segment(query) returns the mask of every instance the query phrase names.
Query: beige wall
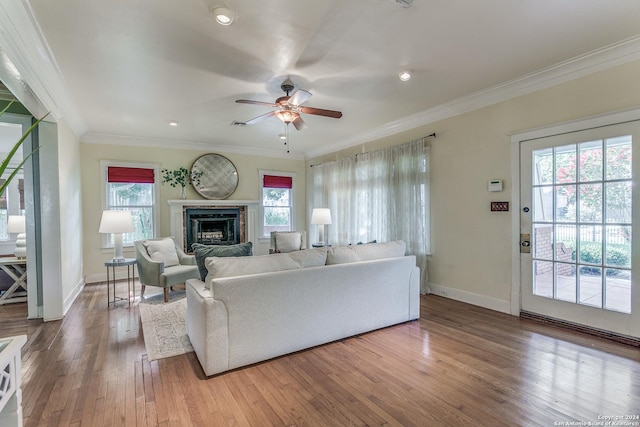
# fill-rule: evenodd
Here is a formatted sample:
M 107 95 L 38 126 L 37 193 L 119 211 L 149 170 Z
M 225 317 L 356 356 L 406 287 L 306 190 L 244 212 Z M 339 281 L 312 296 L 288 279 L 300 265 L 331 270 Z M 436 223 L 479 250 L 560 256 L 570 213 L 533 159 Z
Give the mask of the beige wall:
M 332 160 L 356 153 L 399 144 L 436 132 L 437 138 L 431 141 L 431 203 L 432 254 L 429 264 L 429 282 L 433 289 L 445 292 L 450 296 L 493 308 L 508 310 L 511 290 L 511 245 L 517 241 L 517 236 L 511 236 L 511 213 L 496 213 L 489 210 L 489 201 L 511 201 L 511 159 L 510 134 L 518 131 L 629 108 L 640 106 L 640 62 L 634 62 L 478 110 L 434 123 L 384 139 L 312 160 L 308 163 Z M 492 179 L 504 179 L 505 187 L 502 193 L 488 193 L 487 182 Z
M 64 313 L 66 313 L 82 288 L 83 283 L 82 246 L 82 237 L 77 231 L 82 229 L 83 223 L 81 209 L 81 178 L 79 168 L 70 166 L 81 164 L 80 157 L 80 142 L 65 121 L 60 120 L 57 127 L 58 133 L 58 172 L 60 184 L 60 243 L 61 277 Z
M 194 160 L 203 154 L 215 152 L 229 158 L 237 168 L 239 176 L 238 189 L 230 196 L 228 200 L 260 200 L 259 169 L 296 173 L 295 183 L 296 191 L 295 195 L 296 209 L 294 221 L 297 229 L 306 229 L 305 165 L 304 161 L 237 154 L 214 151 L 203 152 L 192 150 L 139 147 L 135 146 L 88 144 L 83 142 L 81 149 L 84 253 L 84 273 L 87 282 L 103 280 L 106 273 L 104 262 L 112 257 L 112 249 L 102 249 L 101 244 L 101 235 L 97 232 L 102 210 L 102 205 L 100 161 L 105 160 L 157 163 L 160 168 L 176 169 L 182 166 L 189 169 Z M 158 202 L 160 209 L 160 221 L 159 236 L 166 236 L 170 234 L 168 199 L 179 199 L 180 189 L 161 184 Z M 268 253 L 268 241 L 254 242 L 254 253 Z M 187 199 L 202 199 L 202 197 L 189 185 Z M 128 257 L 134 257 L 133 249 L 125 247 L 124 254 Z

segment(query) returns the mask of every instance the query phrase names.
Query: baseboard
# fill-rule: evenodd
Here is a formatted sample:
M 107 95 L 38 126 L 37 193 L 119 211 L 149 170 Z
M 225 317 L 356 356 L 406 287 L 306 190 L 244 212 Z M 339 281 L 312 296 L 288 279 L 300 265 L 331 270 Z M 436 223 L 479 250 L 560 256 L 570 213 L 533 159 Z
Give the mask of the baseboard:
M 85 280 L 81 279 L 76 285 L 68 296 L 65 300 L 63 304 L 63 316 L 67 314 L 68 311 L 71 307 L 73 303 L 83 290 L 85 284 Z
M 430 293 L 455 300 L 508 314 L 511 314 L 511 302 L 509 301 L 501 300 L 453 288 L 430 283 L 429 284 Z

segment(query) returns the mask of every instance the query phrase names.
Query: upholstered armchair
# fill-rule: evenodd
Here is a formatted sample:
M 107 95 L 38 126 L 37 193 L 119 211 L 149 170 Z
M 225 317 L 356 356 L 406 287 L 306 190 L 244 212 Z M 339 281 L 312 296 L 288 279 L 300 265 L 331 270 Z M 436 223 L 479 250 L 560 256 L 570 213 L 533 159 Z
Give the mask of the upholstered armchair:
M 306 231 L 292 231 L 288 232 L 278 231 L 274 231 L 270 233 L 270 246 L 269 253 L 284 253 L 306 249 L 307 249 L 306 239 Z
M 187 279 L 200 278 L 199 272 L 194 255 L 186 255 L 183 250 L 179 247 L 171 237 L 159 239 L 151 239 L 134 242 L 140 282 L 142 286 L 141 291 L 141 296 L 144 296 L 145 286 L 156 286 L 164 288 L 164 301 L 168 303 L 169 290 L 172 286 L 184 283 Z

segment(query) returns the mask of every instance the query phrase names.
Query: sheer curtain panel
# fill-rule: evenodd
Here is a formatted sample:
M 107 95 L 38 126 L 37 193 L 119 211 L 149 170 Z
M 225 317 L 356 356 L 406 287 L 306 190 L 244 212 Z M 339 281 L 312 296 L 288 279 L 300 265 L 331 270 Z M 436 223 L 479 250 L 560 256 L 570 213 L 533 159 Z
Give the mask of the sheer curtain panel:
M 424 138 L 405 144 L 311 167 L 311 188 L 310 207 L 329 207 L 334 220 L 328 231 L 328 242 L 335 246 L 370 242 L 375 240 L 379 242 L 403 239 L 407 244 L 407 252 L 416 256 L 421 272 L 421 293 L 427 293 L 427 255 L 430 249 L 429 212 L 429 147 Z

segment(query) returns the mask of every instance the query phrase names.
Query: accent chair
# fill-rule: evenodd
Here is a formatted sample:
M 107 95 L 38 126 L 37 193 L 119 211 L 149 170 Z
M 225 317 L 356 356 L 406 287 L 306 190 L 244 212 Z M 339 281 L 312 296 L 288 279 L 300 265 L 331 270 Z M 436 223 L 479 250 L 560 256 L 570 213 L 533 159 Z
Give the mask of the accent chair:
M 185 283 L 187 279 L 200 278 L 199 270 L 194 255 L 187 255 L 175 242 L 170 236 L 165 238 L 141 240 L 134 242 L 138 267 L 139 279 L 142 286 L 141 291 L 141 297 L 144 296 L 145 286 L 156 286 L 164 288 L 164 301 L 168 303 L 169 289 L 175 285 Z
M 306 239 L 307 241 L 306 231 L 291 231 L 287 232 L 281 231 L 274 231 L 270 233 L 270 246 L 269 253 L 285 253 L 307 249 Z

